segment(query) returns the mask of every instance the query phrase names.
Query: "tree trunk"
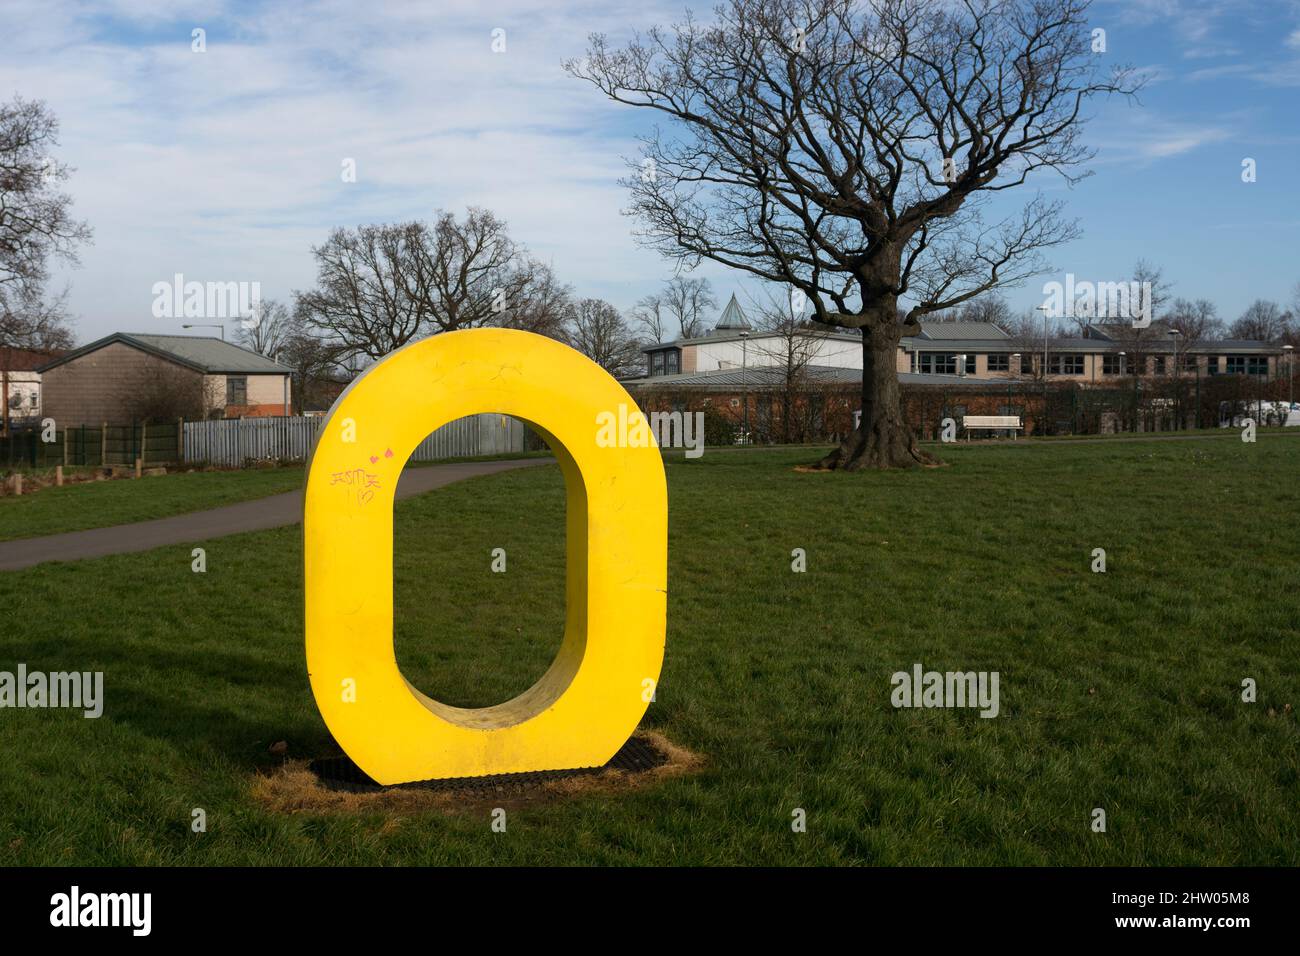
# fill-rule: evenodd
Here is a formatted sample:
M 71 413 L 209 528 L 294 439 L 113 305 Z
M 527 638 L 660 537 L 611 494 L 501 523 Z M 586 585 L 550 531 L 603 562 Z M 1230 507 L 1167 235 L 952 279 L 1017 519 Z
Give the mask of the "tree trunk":
M 896 361 L 901 329 L 891 314 L 890 320 L 875 323 L 873 327 L 863 329 L 862 415 L 858 429 L 820 462 L 820 467 L 845 470 L 902 468 L 941 464 L 940 460 L 918 448 L 911 430 L 903 419 Z

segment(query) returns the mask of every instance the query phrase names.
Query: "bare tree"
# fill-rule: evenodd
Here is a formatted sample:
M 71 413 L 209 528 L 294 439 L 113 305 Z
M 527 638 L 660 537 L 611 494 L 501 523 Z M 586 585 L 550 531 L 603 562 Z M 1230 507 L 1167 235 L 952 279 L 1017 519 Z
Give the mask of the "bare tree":
M 211 411 L 220 406 L 221 402 L 212 385 L 205 385 L 204 375 L 161 359 L 152 359 L 134 382 L 132 394 L 126 403 L 125 411 L 133 420 L 144 421 L 173 422 L 180 417 L 189 420 L 205 420 Z
M 255 303 L 250 314 L 241 317 L 235 337 L 237 343 L 262 355 L 274 358 L 285 346 L 290 336 L 297 331 L 294 316 L 284 304 L 275 299 L 266 299 Z
M 1183 298 L 1175 299 L 1164 316 L 1165 324 L 1181 333 L 1180 346 L 1189 346 L 1221 336 L 1224 331 L 1224 324 L 1218 316 L 1217 309 L 1213 302 L 1204 298 L 1193 301 Z
M 318 265 L 318 289 L 296 295 L 296 311 L 344 351 L 377 359 L 423 335 L 487 325 L 543 325 L 554 320 L 554 307 L 545 315 L 538 311 L 542 301 L 552 302 L 558 288 L 548 269 L 532 259 L 509 237 L 506 224 L 487 209 L 471 208 L 460 222 L 451 213 L 441 212 L 432 226 L 418 222 L 363 226 L 353 231 L 336 229 L 322 246 L 312 249 Z
M 416 292 L 430 315 L 434 331 L 442 332 L 508 322 L 510 313 L 524 308 L 540 264 L 528 257 L 525 250 L 510 238 L 506 223 L 488 210 L 471 207 L 463 220 L 458 222 L 449 212 L 440 214 L 433 231 L 434 243 L 422 250 L 413 279 Z
M 1171 283 L 1164 279 L 1163 269 L 1140 258 L 1135 265 L 1132 280 L 1142 291 L 1143 304 L 1149 309 L 1149 316 L 1153 321 L 1162 317 L 1165 303 L 1170 295 Z
M 71 167 L 57 161 L 50 152 L 58 143 L 58 121 L 43 102 L 16 98 L 0 105 L 0 346 L 27 348 L 70 348 L 73 339 L 63 308 L 64 295 L 47 298 L 45 291 L 51 257 L 77 263 L 76 246 L 91 239 L 90 227 L 70 217 L 71 197 L 57 188 L 71 175 Z
M 1134 266 L 1130 283 L 1137 291 L 1137 298 L 1130 301 L 1131 316 L 1108 316 L 1110 320 L 1102 323 L 1109 338 L 1121 346 L 1125 354 L 1125 363 L 1129 371 L 1141 375 L 1147 372 L 1148 358 L 1153 355 L 1164 355 L 1170 343 L 1170 324 L 1163 319 L 1164 306 L 1169 297 L 1171 286 L 1163 277 L 1163 269 L 1140 258 Z M 1096 316 L 1091 312 L 1075 319 L 1081 332 L 1095 322 Z M 1140 323 L 1136 322 L 1137 312 L 1144 312 L 1148 322 Z M 1098 300 L 1094 310 L 1101 308 Z
M 963 322 L 979 322 L 993 324 L 1006 331 L 1013 320 L 1013 313 L 1006 299 L 1002 295 L 991 294 L 981 296 L 963 303 L 956 312 L 955 320 Z
M 662 343 L 670 332 L 668 317 L 664 297 L 659 294 L 650 294 L 643 297 L 633 308 L 631 316 L 655 343 Z
M 662 295 L 663 304 L 670 322 L 675 323 L 680 338 L 687 339 L 700 337 L 706 332 L 708 315 L 718 307 L 711 285 L 707 278 L 690 278 L 677 276 L 666 282 Z
M 1008 318 L 1003 328 L 1009 334 L 1009 343 L 1020 356 L 1019 375 L 1041 382 L 1048 369 L 1044 363 L 1044 352 L 1050 340 L 1060 335 L 1063 329 L 1049 317 L 1044 323 L 1044 312 L 1034 309 Z
M 378 358 L 415 339 L 430 321 L 425 300 L 411 288 L 426 246 L 431 242 L 427 226 L 418 222 L 362 226 L 353 231 L 336 228 L 322 245 L 311 250 L 317 262 L 318 287 L 308 292 L 295 292 L 295 309 L 305 322 L 330 338 L 342 351 Z
M 1290 345 L 1294 348 L 1300 346 L 1300 282 L 1297 282 L 1292 290 L 1290 313 L 1292 319 L 1282 337 L 1282 344 Z
M 570 309 L 569 337 L 571 345 L 613 375 L 627 374 L 642 367 L 641 344 L 616 308 L 605 300 L 586 298 L 575 302 Z
M 72 349 L 75 340 L 74 334 L 68 320 L 65 307 L 67 288 L 53 296 L 48 295 L 42 286 L 25 283 L 13 290 L 0 285 L 0 347 L 46 350 Z
M 1291 314 L 1285 311 L 1275 302 L 1259 299 L 1253 302 L 1239 318 L 1230 326 L 1230 335 L 1235 338 L 1256 340 L 1268 342 L 1278 342 L 1284 340 L 1291 330 L 1293 318 Z
M 587 56 L 565 67 L 618 102 L 649 109 L 676 122 L 681 139 L 668 139 L 658 130 L 644 137 L 644 160 L 627 180 L 643 241 L 689 266 L 706 258 L 804 291 L 820 323 L 862 331 L 864 365 L 861 428 L 823 461 L 842 468 L 907 466 L 935 460 L 918 449 L 902 415 L 895 357 L 900 336 L 917 332 L 920 318 L 1043 271 L 1040 252 L 1076 236 L 1076 226 L 1040 195 L 1004 221 L 985 222 L 988 196 L 1022 185 L 1034 170 L 1051 169 L 1074 183 L 1093 153 L 1081 140 L 1084 105 L 1095 94 L 1132 93 L 1138 85 L 1124 68 L 1100 77 L 1100 59 L 1091 53 L 1085 0 L 770 0 L 727 0 L 709 26 L 687 18 L 669 30 L 655 28 L 619 50 L 593 35 Z M 899 321 L 899 300 L 913 302 Z
M 826 327 L 814 325 L 797 310 L 788 293 L 768 291 L 762 300 L 750 300 L 755 314 L 756 333 L 750 347 L 759 361 L 754 364 L 775 368 L 781 377 L 772 391 L 781 420 L 772 438 L 788 443 L 805 440 L 807 419 L 801 415 L 801 409 L 806 411 L 820 393 L 812 375 L 812 369 L 830 333 Z
M 296 320 L 279 353 L 278 361 L 292 369 L 291 378 L 291 389 L 293 405 L 300 413 L 317 406 L 326 407 L 337 395 L 342 383 L 353 377 L 353 373 L 345 370 L 342 363 L 345 354 L 339 346 L 322 338 L 303 322 Z
M 515 287 L 512 300 L 506 303 L 494 324 L 531 332 L 564 341 L 566 336 L 565 325 L 570 313 L 572 287 L 559 281 L 550 265 L 531 259 L 526 259 L 515 272 L 524 280 Z

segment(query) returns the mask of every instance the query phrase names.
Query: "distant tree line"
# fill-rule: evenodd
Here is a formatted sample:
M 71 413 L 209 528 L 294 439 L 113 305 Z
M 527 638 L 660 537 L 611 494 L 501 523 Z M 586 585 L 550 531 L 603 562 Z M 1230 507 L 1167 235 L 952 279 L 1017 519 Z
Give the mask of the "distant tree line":
M 366 365 L 411 342 L 443 332 L 486 327 L 515 328 L 541 334 L 569 344 L 618 377 L 643 368 L 642 348 L 652 341 L 700 334 L 716 302 L 707 279 L 673 278 L 660 293 L 645 297 L 628 316 L 606 300 L 578 295 L 551 268 L 510 236 L 506 223 L 489 210 L 471 207 L 462 218 L 441 210 L 432 223 L 415 221 L 335 229 L 312 253 L 318 270 L 315 288 L 293 292 L 292 303 L 264 300 L 253 315 L 242 320 L 237 339 L 245 346 L 294 368 L 296 382 L 349 379 Z
M 1164 336 L 1170 328 L 1178 330 L 1180 345 L 1192 345 L 1202 341 L 1221 339 L 1256 340 L 1276 344 L 1300 345 L 1300 281 L 1292 288 L 1290 303 L 1284 304 L 1262 298 L 1254 300 L 1236 319 L 1228 320 L 1221 316 L 1215 303 L 1205 298 L 1171 297 L 1172 283 L 1165 279 L 1161 268 L 1141 260 L 1133 268 L 1132 282 L 1149 284 L 1152 323 L 1161 326 L 1157 333 Z M 959 308 L 932 315 L 930 321 L 953 322 L 990 322 L 1031 346 L 1035 341 L 1041 349 L 1044 332 L 1044 313 L 1035 308 L 1017 314 L 1002 295 L 992 294 L 970 300 Z M 1106 322 L 1131 325 L 1128 320 L 1082 315 L 1048 318 L 1048 334 L 1052 336 L 1082 335 L 1090 324 Z M 1131 333 L 1136 336 L 1145 330 L 1135 329 Z

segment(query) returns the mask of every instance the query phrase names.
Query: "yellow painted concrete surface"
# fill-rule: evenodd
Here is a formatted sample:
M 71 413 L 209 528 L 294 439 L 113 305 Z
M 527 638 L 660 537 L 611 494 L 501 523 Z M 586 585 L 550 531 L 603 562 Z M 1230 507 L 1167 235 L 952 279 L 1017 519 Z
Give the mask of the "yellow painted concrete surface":
M 327 726 L 348 755 L 379 784 L 604 765 L 636 729 L 660 675 L 666 630 L 667 492 L 660 452 L 652 441 L 638 447 L 603 447 L 597 440 L 599 415 L 637 406 L 609 374 L 575 350 L 544 337 L 516 330 L 478 329 L 436 335 L 393 352 L 357 379 L 337 400 L 321 430 L 310 463 L 304 506 L 306 652 L 312 691 Z M 523 418 L 545 437 L 558 458 L 566 482 L 566 629 L 559 655 L 536 685 L 510 701 L 480 709 L 455 708 L 433 700 L 405 681 L 396 663 L 393 640 L 393 499 L 402 466 L 420 441 L 438 426 L 483 411 Z M 443 634 L 437 641 L 474 640 L 472 635 Z

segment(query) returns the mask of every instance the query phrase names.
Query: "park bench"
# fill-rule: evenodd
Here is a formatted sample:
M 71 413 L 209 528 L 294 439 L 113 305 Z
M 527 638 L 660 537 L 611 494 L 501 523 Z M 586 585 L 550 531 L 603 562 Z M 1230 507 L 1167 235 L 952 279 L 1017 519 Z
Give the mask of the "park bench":
M 968 441 L 970 440 L 970 431 L 974 429 L 1004 430 L 1010 430 L 1015 438 L 1015 431 L 1022 428 L 1021 417 L 1013 415 L 965 415 L 962 420 L 962 427 L 966 430 Z

